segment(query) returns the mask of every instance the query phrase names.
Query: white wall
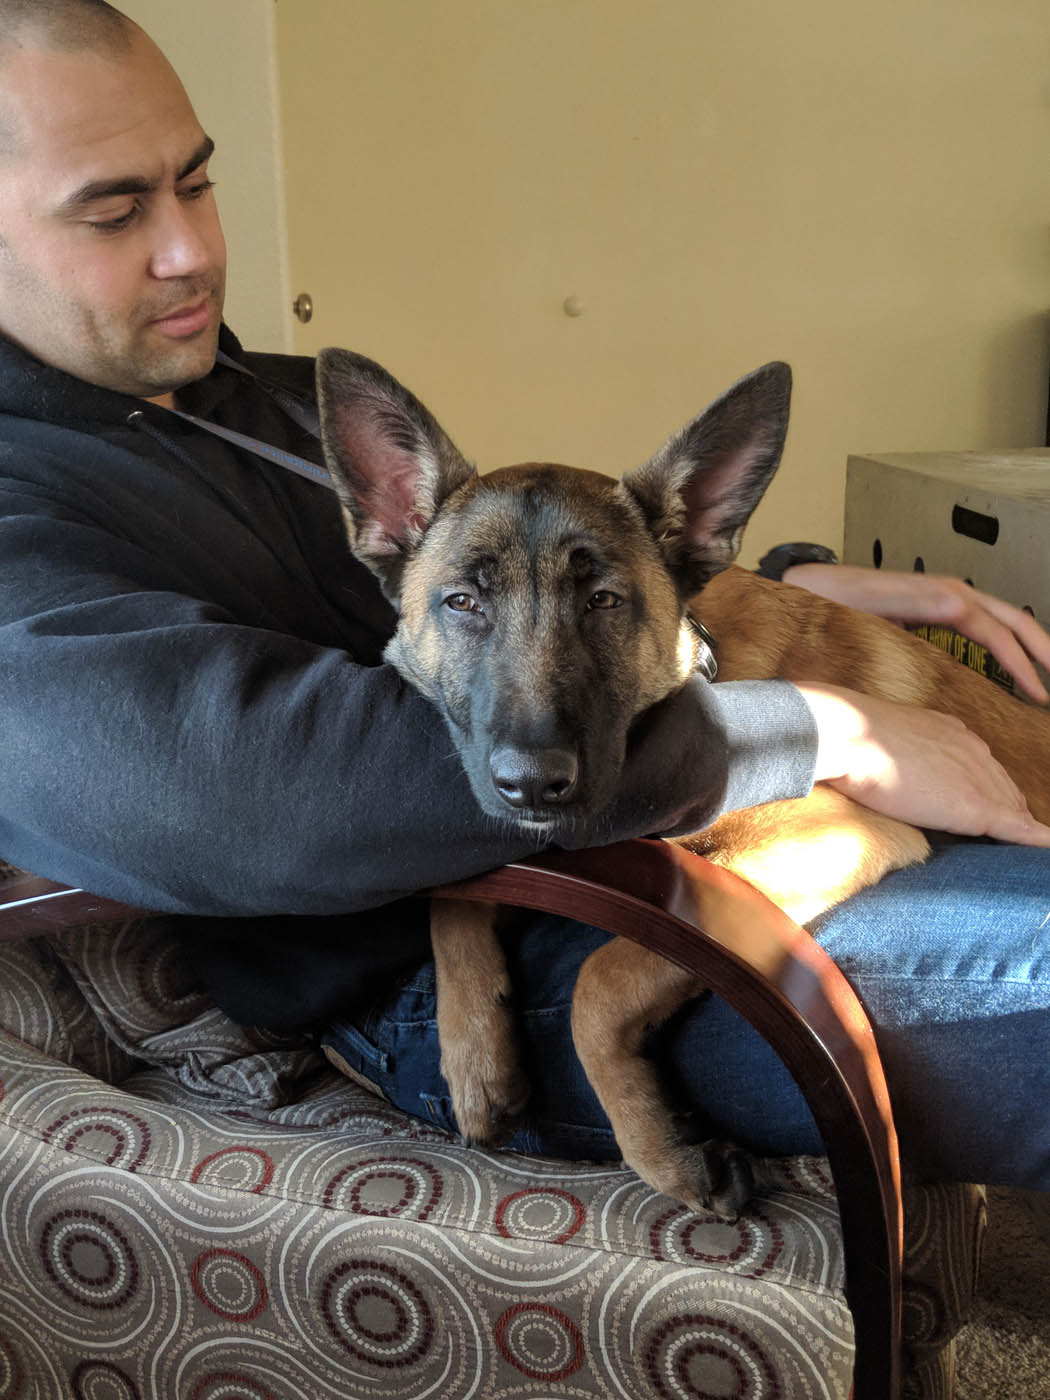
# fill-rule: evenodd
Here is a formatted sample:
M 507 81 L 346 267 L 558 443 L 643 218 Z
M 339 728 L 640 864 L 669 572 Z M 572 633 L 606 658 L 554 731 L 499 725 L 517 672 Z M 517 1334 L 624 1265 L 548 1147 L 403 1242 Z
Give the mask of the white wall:
M 218 143 L 211 169 L 230 253 L 226 320 L 248 348 L 283 351 L 292 349 L 291 295 L 288 288 L 283 183 L 275 49 L 274 0 L 115 0 L 120 9 L 142 26 L 161 47 L 179 74 L 205 130 Z
M 638 462 L 736 376 L 774 357 L 791 361 L 797 378 L 785 463 L 747 534 L 744 563 L 785 538 L 840 544 L 847 454 L 1025 447 L 1043 442 L 1048 377 L 1050 5 L 1046 0 L 728 0 L 281 0 L 277 8 L 292 284 L 313 294 L 315 319 L 295 332 L 300 350 L 345 343 L 385 363 L 427 402 L 462 448 L 486 467 L 523 459 L 556 460 L 617 472 Z M 566 297 L 580 297 L 583 315 L 565 314 Z

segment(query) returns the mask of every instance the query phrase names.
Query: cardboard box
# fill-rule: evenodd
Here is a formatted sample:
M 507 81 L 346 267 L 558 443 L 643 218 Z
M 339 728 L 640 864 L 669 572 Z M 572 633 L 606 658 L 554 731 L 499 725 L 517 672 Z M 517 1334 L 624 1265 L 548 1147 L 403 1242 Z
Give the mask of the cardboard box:
M 1050 626 L 1050 450 L 1043 448 L 1004 453 L 952 452 L 852 456 L 848 457 L 843 562 L 910 571 L 917 567 L 970 580 L 976 587 L 1031 610 L 1044 627 Z

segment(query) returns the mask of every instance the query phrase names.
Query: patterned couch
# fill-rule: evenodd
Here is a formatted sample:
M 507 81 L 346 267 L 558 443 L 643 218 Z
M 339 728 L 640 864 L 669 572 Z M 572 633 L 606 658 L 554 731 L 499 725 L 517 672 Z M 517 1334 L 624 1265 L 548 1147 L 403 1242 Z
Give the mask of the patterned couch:
M 737 1225 L 696 1216 L 646 1189 L 627 1169 L 469 1150 L 438 1128 L 411 1119 L 334 1073 L 308 1044 L 236 1027 L 202 996 L 180 964 L 166 919 L 95 922 L 0 942 L 0 1196 L 4 1245 L 0 1284 L 0 1400 L 283 1400 L 538 1397 L 795 1400 L 893 1393 L 864 1363 L 851 1311 L 862 1317 L 865 1280 L 855 1278 L 848 1303 L 838 1204 L 826 1159 L 793 1159 L 769 1163 L 769 1185 Z M 906 1192 L 903 1395 L 933 1398 L 952 1394 L 951 1342 L 972 1297 L 982 1218 L 981 1194 L 970 1188 L 939 1186 Z M 27 902 L 13 889 L 7 912 Z

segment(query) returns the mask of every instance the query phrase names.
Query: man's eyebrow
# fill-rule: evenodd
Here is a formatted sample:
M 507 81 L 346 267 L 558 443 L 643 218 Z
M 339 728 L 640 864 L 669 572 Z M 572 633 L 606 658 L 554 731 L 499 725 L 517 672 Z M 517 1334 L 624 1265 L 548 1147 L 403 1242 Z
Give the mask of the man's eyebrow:
M 102 200 L 123 195 L 149 194 L 155 189 L 155 182 L 139 176 L 105 178 L 85 183 L 58 204 L 56 212 L 60 214 L 69 213 Z M 176 173 L 176 183 L 184 179 L 210 158 L 215 148 L 215 144 L 211 137 L 206 137 Z
M 209 160 L 215 149 L 215 141 L 206 136 L 189 159 L 176 174 L 176 182 L 183 180 L 195 170 Z

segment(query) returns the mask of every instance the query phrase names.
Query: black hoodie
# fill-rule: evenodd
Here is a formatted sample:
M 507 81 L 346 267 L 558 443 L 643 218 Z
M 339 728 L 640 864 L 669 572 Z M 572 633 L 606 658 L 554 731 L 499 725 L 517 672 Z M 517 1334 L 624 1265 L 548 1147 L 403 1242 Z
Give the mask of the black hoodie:
M 207 917 L 205 937 L 254 954 L 261 924 L 244 925 L 242 916 L 269 916 L 283 943 L 321 924 L 345 951 L 355 929 L 375 931 L 376 916 L 330 921 L 533 852 L 536 845 L 479 812 L 438 714 L 381 659 L 395 619 L 370 573 L 349 556 L 334 495 L 149 403 L 74 379 L 0 339 L 0 855 L 34 873 L 152 909 Z M 725 810 L 808 790 L 816 737 L 808 708 L 793 687 L 774 682 L 711 686 L 697 678 L 638 725 L 619 798 L 580 842 L 595 844 L 656 831 L 697 829 Z M 259 375 L 259 381 L 222 366 L 178 396 L 185 410 L 319 461 L 319 444 L 284 412 L 266 385 L 312 398 L 312 361 L 296 357 L 246 355 L 224 327 L 221 346 Z

